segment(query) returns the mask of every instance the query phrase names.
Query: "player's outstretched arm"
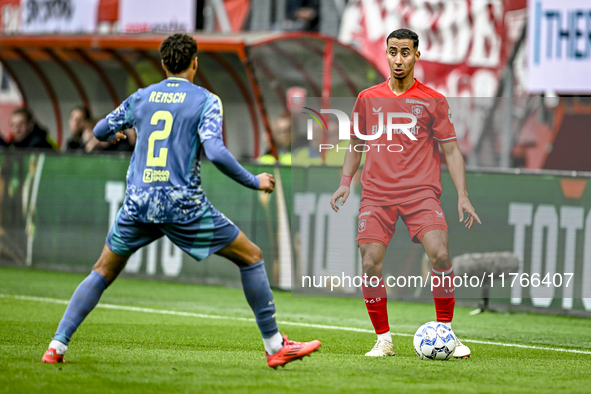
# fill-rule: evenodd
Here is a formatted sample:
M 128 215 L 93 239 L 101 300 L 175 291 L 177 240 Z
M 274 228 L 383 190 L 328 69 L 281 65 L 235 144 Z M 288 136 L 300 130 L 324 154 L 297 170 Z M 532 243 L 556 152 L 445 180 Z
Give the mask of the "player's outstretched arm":
M 93 133 L 98 140 L 104 142 L 111 142 L 112 144 L 127 138 L 123 131 L 118 131 L 114 132 L 110 130 L 106 117 L 98 122 L 93 131 Z
M 469 199 L 466 186 L 465 169 L 465 164 L 460 150 L 456 141 L 449 141 L 451 142 L 442 143 L 441 146 L 446 159 L 448 168 L 452 179 L 456 187 L 458 194 L 458 204 L 459 220 L 460 222 L 464 221 L 464 212 L 468 212 L 468 216 L 465 222 L 465 227 L 470 229 L 476 220 L 480 224 L 482 224 Z
M 363 140 L 355 138 L 350 138 L 350 150 L 347 150 L 345 157 L 342 173 L 342 177 L 341 184 L 332 197 L 330 202 L 332 209 L 336 212 L 338 212 L 340 207 L 344 205 L 350 193 L 350 182 L 353 176 L 359 167 L 362 156 L 362 152 L 358 152 L 354 149 L 357 145 L 364 144 Z M 337 202 L 340 197 L 341 201 L 338 205 Z
M 123 139 L 127 138 L 122 130 L 132 128 L 134 124 L 133 113 L 130 109 L 131 102 L 134 98 L 135 93 L 128 98 L 118 107 L 97 123 L 93 129 L 93 133 L 98 141 L 115 143 Z
M 222 137 L 222 119 L 223 109 L 221 101 L 217 95 L 210 94 L 202 112 L 202 118 L 198 127 L 198 133 L 207 157 L 220 171 L 237 182 L 247 187 L 254 189 L 263 190 L 268 193 L 273 192 L 275 182 L 272 175 L 265 173 L 255 176 L 241 166 L 225 146 Z
M 227 149 L 222 141 L 221 137 L 214 137 L 203 141 L 203 145 L 207 158 L 223 173 L 237 182 L 247 187 L 258 190 L 263 190 L 269 193 L 273 191 L 275 182 L 272 175 L 265 173 L 255 176 L 241 166 L 233 156 Z

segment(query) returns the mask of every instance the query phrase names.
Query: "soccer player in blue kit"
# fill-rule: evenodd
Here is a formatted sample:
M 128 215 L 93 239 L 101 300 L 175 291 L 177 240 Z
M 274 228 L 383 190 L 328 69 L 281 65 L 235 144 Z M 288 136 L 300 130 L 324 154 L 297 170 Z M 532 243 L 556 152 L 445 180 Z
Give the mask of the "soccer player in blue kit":
M 220 99 L 209 91 L 192 83 L 197 67 L 197 44 L 193 38 L 184 34 L 174 34 L 163 41 L 160 48 L 162 64 L 168 78 L 134 93 L 104 119 L 95 126 L 94 133 L 98 140 L 116 143 L 125 137 L 121 130 L 134 127 L 137 133 L 137 141 L 127 174 L 127 189 L 124 202 L 108 235 L 101 255 L 90 274 L 76 289 L 42 361 L 49 363 L 61 363 L 72 335 L 97 304 L 102 294 L 123 269 L 130 255 L 141 247 L 165 235 L 180 248 L 198 261 L 214 253 L 230 260 L 239 267 L 245 296 L 254 313 L 263 341 L 268 365 L 274 368 L 304 357 L 317 350 L 321 345 L 320 341 L 302 342 L 291 341 L 279 333 L 275 317 L 275 307 L 260 248 L 253 243 L 228 219 L 211 205 L 201 188 L 200 157 L 202 151 L 219 170 L 244 186 L 269 193 L 273 192 L 275 182 L 271 174 L 263 173 L 255 176 L 243 168 L 225 147 L 221 134 L 223 110 Z

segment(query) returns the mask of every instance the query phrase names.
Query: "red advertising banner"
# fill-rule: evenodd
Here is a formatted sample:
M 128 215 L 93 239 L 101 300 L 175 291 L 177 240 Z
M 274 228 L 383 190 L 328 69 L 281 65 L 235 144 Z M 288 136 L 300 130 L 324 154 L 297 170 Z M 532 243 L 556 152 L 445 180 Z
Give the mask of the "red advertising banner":
M 526 16 L 526 0 L 360 0 L 350 2 L 343 17 L 339 39 L 355 47 L 376 64 L 385 75 L 390 75 L 386 56 L 386 37 L 394 30 L 404 27 L 414 31 L 419 35 L 420 60 L 415 67 L 415 77 L 448 97 L 494 97 L 503 66 L 510 55 L 522 29 Z M 521 86 L 523 70 L 516 71 L 517 82 Z

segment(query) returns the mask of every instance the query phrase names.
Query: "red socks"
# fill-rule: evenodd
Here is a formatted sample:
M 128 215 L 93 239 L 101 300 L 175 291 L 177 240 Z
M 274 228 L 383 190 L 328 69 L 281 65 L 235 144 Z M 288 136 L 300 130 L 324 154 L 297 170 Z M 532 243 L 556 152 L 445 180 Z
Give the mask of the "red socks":
M 444 323 L 451 323 L 453 317 L 455 302 L 455 287 L 453 283 L 454 275 L 452 267 L 442 270 L 432 269 L 433 277 L 433 285 L 432 292 L 434 299 L 437 321 Z M 374 327 L 376 334 L 383 334 L 390 331 L 388 319 L 386 290 L 382 280 L 382 276 L 378 276 L 379 280 L 372 283 L 368 280 L 363 282 L 362 289 L 364 298 L 368 313 Z
M 388 320 L 387 303 L 387 294 L 382 280 L 382 276 L 378 276 L 379 279 L 376 284 L 375 279 L 371 284 L 369 278 L 363 283 L 362 288 L 364 298 L 368 313 L 374 327 L 376 334 L 383 334 L 390 331 Z
M 454 275 L 452 266 L 447 269 L 440 270 L 436 269 L 432 269 L 433 278 L 432 279 L 432 292 L 434 299 L 437 321 L 445 323 L 451 323 L 453 317 L 455 302 L 455 287 L 453 283 Z

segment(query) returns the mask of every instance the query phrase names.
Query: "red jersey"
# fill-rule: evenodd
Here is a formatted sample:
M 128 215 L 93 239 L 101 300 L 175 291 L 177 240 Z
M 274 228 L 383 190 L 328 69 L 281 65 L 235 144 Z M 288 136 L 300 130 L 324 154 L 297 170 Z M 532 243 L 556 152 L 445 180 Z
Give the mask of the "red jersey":
M 382 129 L 382 135 L 375 140 L 367 140 L 365 148 L 366 159 L 361 179 L 362 187 L 362 206 L 373 205 L 386 206 L 428 197 L 440 197 L 442 190 L 440 179 L 440 160 L 438 144 L 457 140 L 451 117 L 451 113 L 446 98 L 441 94 L 416 80 L 413 86 L 400 96 L 396 96 L 390 89 L 387 81 L 362 91 L 358 96 L 353 113 L 358 112 L 358 131 L 370 137 Z M 413 114 L 416 118 L 416 126 L 407 130 L 417 140 L 413 140 L 398 128 L 387 134 L 388 113 L 400 113 Z M 411 123 L 411 119 L 402 117 L 393 117 L 390 123 L 397 124 Z M 354 133 L 354 118 L 352 115 L 351 138 L 358 138 Z

